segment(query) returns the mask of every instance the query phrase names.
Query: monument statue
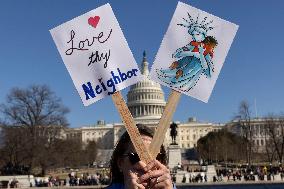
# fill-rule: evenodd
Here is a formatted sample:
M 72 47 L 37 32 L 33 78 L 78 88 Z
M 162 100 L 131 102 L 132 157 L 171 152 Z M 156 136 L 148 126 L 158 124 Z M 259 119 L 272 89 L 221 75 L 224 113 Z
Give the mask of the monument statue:
M 170 135 L 172 139 L 172 143 L 170 144 L 177 144 L 176 141 L 177 131 L 177 127 L 178 127 L 176 123 L 173 122 L 170 126 L 171 132 L 170 130 Z

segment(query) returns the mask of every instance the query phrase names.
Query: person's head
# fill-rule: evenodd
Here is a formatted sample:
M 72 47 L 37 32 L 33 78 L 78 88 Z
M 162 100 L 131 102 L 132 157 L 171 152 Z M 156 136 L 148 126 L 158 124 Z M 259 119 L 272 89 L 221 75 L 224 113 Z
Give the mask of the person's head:
M 214 27 L 210 26 L 213 22 L 213 20 L 212 20 L 208 22 L 207 19 L 208 18 L 207 16 L 201 19 L 200 15 L 198 14 L 196 18 L 188 13 L 188 18 L 187 19 L 183 18 L 183 23 L 180 23 L 176 25 L 182 26 L 188 28 L 188 29 L 187 33 L 191 35 L 193 40 L 197 42 L 202 42 L 205 38 L 207 35 L 207 33 L 208 31 L 214 29 L 212 28 Z
M 188 33 L 191 35 L 193 40 L 197 42 L 200 42 L 204 40 L 206 36 L 206 30 L 205 30 L 201 27 L 195 26 L 193 26 L 188 29 Z
M 217 40 L 212 36 L 207 36 L 203 41 L 203 43 L 211 49 L 214 49 L 218 44 Z
M 137 163 L 140 161 L 138 156 L 130 139 L 129 133 L 125 132 L 120 138 L 114 150 L 111 160 L 111 166 L 110 170 L 111 174 L 111 182 L 114 183 L 124 183 L 124 178 L 123 173 L 132 167 Z M 154 134 L 153 130 L 141 124 L 136 124 L 137 127 L 144 143 L 148 148 L 152 140 Z M 157 157 L 157 160 L 166 165 L 166 153 L 164 148 L 162 145 L 160 152 Z

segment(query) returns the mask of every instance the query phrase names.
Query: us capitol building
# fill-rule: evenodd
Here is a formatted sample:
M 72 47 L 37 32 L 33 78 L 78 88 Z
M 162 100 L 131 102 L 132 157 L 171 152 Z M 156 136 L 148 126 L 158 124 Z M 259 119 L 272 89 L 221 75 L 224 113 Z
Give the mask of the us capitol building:
M 166 104 L 164 93 L 159 84 L 149 79 L 149 70 L 145 51 L 143 57 L 141 72 L 145 76 L 143 80 L 131 86 L 127 96 L 127 104 L 131 113 L 134 118 L 136 123 L 141 123 L 149 127 L 154 128 L 157 126 Z M 79 128 L 70 128 L 66 130 L 64 134 L 66 139 L 73 139 L 78 140 L 85 144 L 89 141 L 96 141 L 101 149 L 113 149 L 119 138 L 125 131 L 123 123 L 106 124 L 102 119 L 94 125 L 86 126 Z M 225 126 L 223 124 L 203 123 L 197 122 L 195 118 L 189 118 L 187 123 L 182 123 L 178 121 L 173 121 L 178 125 L 177 132 L 178 132 L 176 141 L 182 149 L 191 148 L 196 147 L 198 139 L 204 136 L 211 131 L 216 131 L 221 129 Z M 170 129 L 168 129 L 164 142 L 166 148 L 171 142 Z

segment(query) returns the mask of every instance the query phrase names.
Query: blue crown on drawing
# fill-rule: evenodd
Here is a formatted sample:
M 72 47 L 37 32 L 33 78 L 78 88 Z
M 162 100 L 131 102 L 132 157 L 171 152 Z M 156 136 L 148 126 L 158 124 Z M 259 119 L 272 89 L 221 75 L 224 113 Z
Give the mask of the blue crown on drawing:
M 208 17 L 204 17 L 204 19 L 202 19 L 200 23 L 199 18 L 199 13 L 198 15 L 196 19 L 195 19 L 188 13 L 187 12 L 188 16 L 188 20 L 184 18 L 182 19 L 186 22 L 183 24 L 178 24 L 176 25 L 182 26 L 188 28 L 188 33 L 192 33 L 192 31 L 196 30 L 205 34 L 210 30 L 211 30 L 215 27 L 213 27 L 209 25 L 213 23 L 213 20 L 206 22 L 206 21 Z

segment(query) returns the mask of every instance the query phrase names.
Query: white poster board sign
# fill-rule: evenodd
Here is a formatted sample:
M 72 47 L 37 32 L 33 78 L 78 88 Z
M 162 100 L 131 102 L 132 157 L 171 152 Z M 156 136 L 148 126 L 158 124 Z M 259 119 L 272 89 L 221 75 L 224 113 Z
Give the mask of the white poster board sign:
M 204 102 L 208 102 L 210 96 L 221 69 L 238 28 L 238 26 L 215 16 L 188 5 L 183 3 L 179 2 L 157 54 L 153 65 L 151 69 L 150 76 L 153 80 L 161 84 L 169 87 L 175 90 L 200 100 Z
M 72 79 L 75 86 L 85 106 L 87 106 L 103 98 L 140 81 L 142 77 L 132 53 L 129 48 L 126 40 L 110 5 L 106 4 L 71 20 L 50 30 L 51 34 L 59 52 Z

